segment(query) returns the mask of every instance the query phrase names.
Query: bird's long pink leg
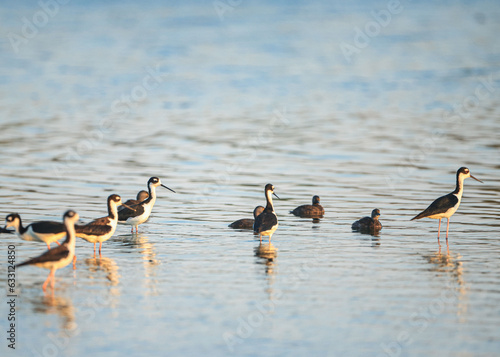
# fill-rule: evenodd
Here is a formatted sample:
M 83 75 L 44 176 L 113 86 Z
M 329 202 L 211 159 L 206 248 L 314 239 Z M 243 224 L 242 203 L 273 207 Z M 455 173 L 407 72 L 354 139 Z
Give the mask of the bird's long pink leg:
M 102 242 L 100 242 L 99 249 L 99 255 L 101 258 L 101 254 Z
M 51 286 L 54 291 L 55 281 L 55 269 L 52 274 Z
M 439 219 L 438 232 L 438 241 L 440 236 L 440 231 L 441 219 Z
M 77 257 L 78 256 L 74 255 L 73 260 L 73 270 L 76 270 L 76 265 Z
M 47 278 L 42 286 L 43 291 L 46 291 L 46 287 L 49 281 L 53 275 L 55 271 L 51 270 Z
M 50 245 L 51 244 L 47 243 L 46 244 L 48 248 L 49 251 L 50 249 Z
M 447 227 L 446 236 L 446 240 L 448 240 L 448 234 L 449 228 L 450 218 L 448 218 L 447 221 Z
M 62 245 L 57 241 L 54 242 L 59 246 Z

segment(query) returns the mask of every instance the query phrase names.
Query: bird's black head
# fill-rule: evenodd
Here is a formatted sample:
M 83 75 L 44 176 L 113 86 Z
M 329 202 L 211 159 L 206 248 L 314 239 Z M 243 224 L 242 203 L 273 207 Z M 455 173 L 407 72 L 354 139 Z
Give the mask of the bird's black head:
M 457 179 L 458 181 L 461 177 L 464 179 L 468 178 L 470 177 L 479 182 L 483 183 L 483 182 L 472 175 L 467 167 L 461 167 L 457 172 Z
M 8 228 L 16 225 L 16 222 L 20 222 L 21 220 L 20 215 L 16 213 L 12 213 L 12 214 L 7 215 L 5 221 L 6 225 L 5 228 Z
M 151 184 L 155 186 L 159 186 L 161 183 L 160 179 L 157 177 L 151 177 L 148 181 L 148 187 Z
M 372 212 L 371 217 L 374 218 L 379 217 L 381 214 L 379 209 L 374 209 Z
M 268 183 L 265 187 L 265 193 L 267 197 L 268 192 L 269 192 L 279 199 L 278 195 L 275 193 L 274 192 L 275 187 L 272 184 Z
M 142 202 L 143 201 L 149 197 L 149 195 L 147 191 L 143 190 L 139 191 L 136 198 L 137 200 Z
M 166 188 L 171 191 L 175 193 L 175 191 L 164 185 L 163 185 L 158 177 L 151 177 L 148 181 L 148 186 L 149 188 L 151 184 L 154 187 L 162 186 L 162 187 Z
M 262 206 L 259 206 L 255 207 L 255 208 L 253 212 L 254 218 L 258 218 L 256 217 L 258 216 L 264 211 L 264 207 Z
M 79 219 L 79 215 L 74 211 L 73 210 L 69 210 L 64 213 L 63 218 L 64 220 L 68 220 L 68 219 L 75 222 Z
M 16 213 L 12 213 L 12 214 L 7 215 L 5 220 L 7 221 L 5 222 L 12 222 L 17 219 L 20 219 L 20 215 Z
M 321 203 L 320 202 L 320 197 L 318 195 L 314 195 L 316 196 L 313 196 L 312 201 L 313 205 Z
M 113 194 L 108 197 L 108 203 L 113 202 L 117 204 L 118 205 L 122 204 L 121 203 L 121 198 L 120 196 L 116 194 Z

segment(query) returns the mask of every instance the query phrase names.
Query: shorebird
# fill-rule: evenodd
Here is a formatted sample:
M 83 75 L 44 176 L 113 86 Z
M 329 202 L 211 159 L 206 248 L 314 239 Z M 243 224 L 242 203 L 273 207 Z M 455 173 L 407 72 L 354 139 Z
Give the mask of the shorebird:
M 50 272 L 42 287 L 45 292 L 48 281 L 51 281 L 51 287 L 54 288 L 56 270 L 65 267 L 73 260 L 75 252 L 75 232 L 74 225 L 76 221 L 78 221 L 79 217 L 77 213 L 69 209 L 63 216 L 64 225 L 66 232 L 66 239 L 60 246 L 49 250 L 37 257 L 16 265 L 17 268 L 26 265 L 34 265 L 43 268 L 50 269 Z
M 89 242 L 94 244 L 94 256 L 96 252 L 96 243 L 99 242 L 99 256 L 101 253 L 102 243 L 112 237 L 116 229 L 118 218 L 117 206 L 122 205 L 121 196 L 113 194 L 108 197 L 107 202 L 108 216 L 96 219 L 89 223 L 84 225 L 75 225 L 76 236 L 84 239 Z M 124 207 L 128 207 L 127 205 L 123 205 Z
M 118 212 L 118 223 L 123 224 L 127 224 L 132 226 L 132 233 L 135 226 L 136 232 L 138 232 L 138 226 L 146 221 L 149 217 L 156 200 L 156 187 L 161 186 L 175 193 L 175 191 L 162 184 L 158 177 L 151 177 L 148 181 L 148 198 L 141 202 L 135 205 L 131 205 L 129 208 L 125 207 L 121 208 Z
M 54 242 L 60 245 L 57 241 L 66 236 L 66 230 L 64 224 L 52 221 L 40 221 L 32 223 L 25 227 L 23 227 L 20 215 L 16 213 L 13 213 L 6 216 L 6 224 L 5 228 L 14 227 L 15 231 L 19 238 L 28 241 L 32 241 L 45 242 L 49 250 L 50 248 L 50 243 Z
M 262 236 L 269 236 L 269 243 L 270 243 L 272 235 L 276 230 L 278 226 L 278 221 L 277 216 L 274 210 L 272 198 L 273 193 L 279 200 L 279 198 L 274 192 L 274 186 L 271 184 L 267 184 L 265 187 L 265 193 L 267 204 L 263 212 L 258 216 L 256 218 L 253 226 L 254 234 L 259 234 L 260 241 L 262 241 Z
M 258 206 L 254 209 L 253 213 L 254 219 L 241 219 L 234 222 L 229 225 L 228 227 L 236 229 L 253 229 L 254 222 L 257 216 L 258 216 L 264 211 L 264 207 L 260 206 Z
M 352 230 L 359 231 L 372 231 L 379 230 L 382 228 L 382 224 L 379 220 L 380 214 L 380 210 L 378 209 L 374 209 L 371 214 L 371 217 L 366 216 L 354 222 L 351 226 Z
M 465 167 L 461 167 L 457 172 L 456 177 L 456 187 L 454 191 L 437 199 L 433 202 L 423 211 L 411 219 L 412 220 L 418 219 L 426 217 L 439 220 L 438 231 L 438 240 L 439 240 L 440 233 L 441 218 L 447 218 L 446 240 L 448 240 L 448 235 L 450 218 L 457 210 L 461 202 L 463 191 L 463 183 L 465 179 L 470 177 L 482 183 L 482 181 L 471 175 L 469 169 Z
M 312 205 L 302 205 L 298 207 L 291 211 L 289 212 L 297 216 L 299 216 L 305 218 L 321 218 L 324 214 L 325 213 L 324 209 L 320 204 L 320 197 L 316 195 L 312 197 Z

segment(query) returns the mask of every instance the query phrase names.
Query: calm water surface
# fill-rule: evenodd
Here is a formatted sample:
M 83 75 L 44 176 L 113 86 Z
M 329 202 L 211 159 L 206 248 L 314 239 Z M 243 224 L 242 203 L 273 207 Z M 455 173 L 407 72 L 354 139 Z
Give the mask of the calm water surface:
M 0 97 L 0 200 L 3 214 L 19 212 L 26 223 L 41 219 L 60 220 L 66 209 L 76 210 L 84 222 L 106 214 L 105 197 L 114 192 L 129 200 L 145 187 L 149 176 L 157 176 L 177 194 L 160 188 L 152 217 L 133 235 L 127 226 L 119 226 L 115 235 L 103 245 L 103 256 L 94 259 L 91 244 L 77 239 L 78 269 L 63 268 L 57 272 L 55 292 L 40 290 L 48 272 L 31 266 L 17 271 L 17 350 L 8 349 L 4 333 L 1 356 L 239 355 L 415 356 L 492 356 L 500 352 L 499 174 L 500 8 L 496 2 L 401 3 L 401 11 L 392 14 L 388 23 L 346 57 L 341 46 L 355 46 L 357 29 L 373 28 L 374 12 L 387 11 L 387 2 L 369 1 L 347 5 L 312 2 L 236 2 L 220 17 L 212 2 L 154 2 L 146 6 L 119 2 L 60 5 L 44 24 L 38 3 L 9 1 L 1 6 Z M 466 179 L 461 209 L 451 219 L 449 250 L 436 242 L 437 220 L 408 221 L 437 197 L 454 189 L 455 171 L 465 165 L 485 184 Z M 271 245 L 260 244 L 250 232 L 227 229 L 227 225 L 238 218 L 250 218 L 255 205 L 264 204 L 263 186 L 271 181 L 281 199 L 274 202 L 280 223 Z M 314 194 L 320 195 L 327 214 L 319 223 L 291 216 L 288 211 L 311 200 Z M 379 207 L 384 228 L 377 237 L 352 232 L 349 225 Z M 15 243 L 17 262 L 42 253 L 45 246 L 2 234 L 2 250 Z M 39 15 L 37 33 L 13 46 L 12 34 L 23 36 L 23 17 L 32 22 Z M 3 332 L 7 329 L 7 305 L 3 302 L 0 319 Z M 2 254 L 0 280 L 5 287 L 7 256 Z

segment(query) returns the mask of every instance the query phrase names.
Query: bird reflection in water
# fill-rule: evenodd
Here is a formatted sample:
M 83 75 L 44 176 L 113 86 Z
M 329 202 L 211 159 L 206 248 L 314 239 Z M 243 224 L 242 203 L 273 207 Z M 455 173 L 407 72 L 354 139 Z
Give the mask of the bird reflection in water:
M 118 267 L 116 263 L 113 259 L 99 255 L 99 257 L 94 257 L 83 260 L 88 269 L 90 279 L 98 279 L 97 275 L 101 270 L 106 274 L 106 278 L 112 286 L 118 285 L 120 276 L 118 272 Z
M 70 298 L 55 295 L 54 290 L 50 293 L 44 293 L 43 298 L 39 299 L 33 300 L 33 310 L 35 313 L 50 314 L 54 314 L 60 316 L 61 325 L 61 329 L 66 330 L 73 330 L 76 328 L 75 317 L 75 309 L 72 302 Z
M 277 250 L 272 243 L 263 243 L 261 242 L 258 246 L 254 248 L 255 256 L 260 258 L 263 260 L 256 262 L 259 264 L 264 263 L 266 267 L 265 272 L 269 275 L 275 274 L 274 273 L 275 260 L 277 256 Z
M 450 252 L 448 244 L 447 247 L 446 254 L 442 253 L 442 248 L 440 243 L 439 246 L 438 251 L 431 255 L 425 256 L 424 257 L 431 265 L 431 271 L 441 274 L 447 274 L 450 278 L 450 282 L 446 286 L 453 291 L 453 295 L 451 297 L 446 293 L 447 301 L 456 301 L 457 305 L 457 315 L 461 316 L 465 316 L 467 309 L 467 303 L 465 300 L 467 291 L 467 287 L 464 280 L 463 271 L 464 273 L 462 258 L 461 254 L 454 254 Z
M 380 247 L 381 243 L 380 236 L 380 228 L 379 230 L 367 229 L 369 230 L 352 231 L 355 233 L 360 233 L 362 240 L 369 241 L 371 242 L 371 247 Z
M 146 293 L 149 295 L 159 295 L 157 275 L 157 267 L 162 262 L 157 257 L 157 253 L 154 244 L 149 241 L 146 235 L 139 233 L 133 235 L 132 238 L 124 242 L 125 246 L 128 247 L 133 248 L 132 252 L 138 251 L 141 255 L 144 268 L 144 276 L 146 284 Z

